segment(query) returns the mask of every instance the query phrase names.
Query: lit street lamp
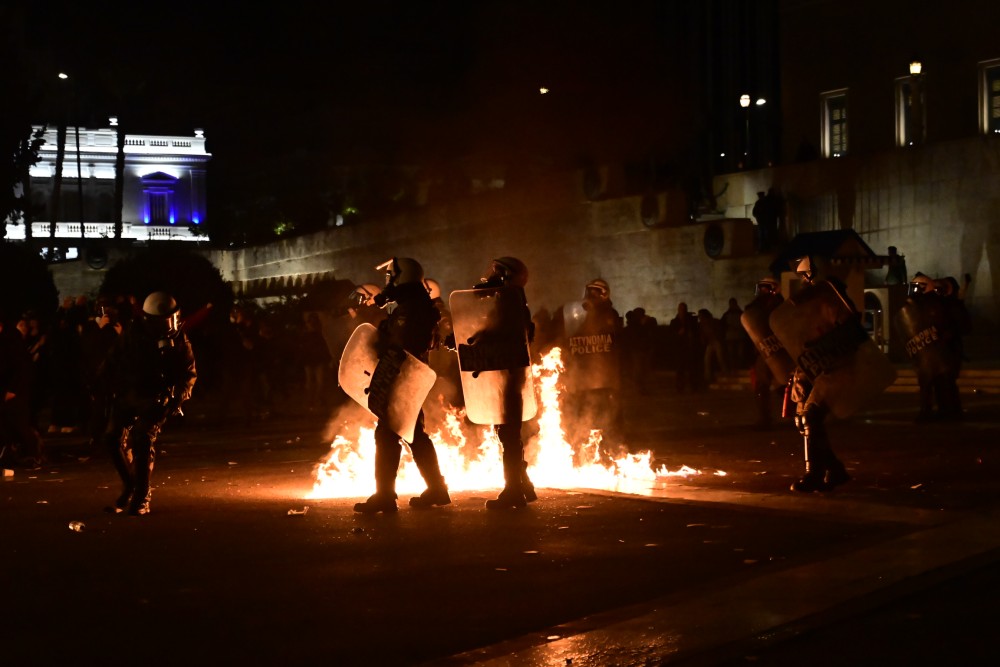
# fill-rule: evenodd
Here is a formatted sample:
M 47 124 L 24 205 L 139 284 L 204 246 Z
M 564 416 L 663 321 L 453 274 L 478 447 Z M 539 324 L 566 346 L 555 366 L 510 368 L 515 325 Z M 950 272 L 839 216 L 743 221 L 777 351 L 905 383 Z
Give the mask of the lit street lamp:
M 749 94 L 742 94 L 739 100 L 740 105 L 744 111 L 745 122 L 744 147 L 742 165 L 744 169 L 749 168 L 749 143 L 750 139 L 749 126 L 749 114 L 750 98 Z
M 914 60 L 909 63 L 910 81 L 910 118 L 911 122 L 910 135 L 910 144 L 915 145 L 923 143 L 925 138 L 923 92 L 923 86 L 922 63 L 918 60 Z
M 751 146 L 750 123 L 750 110 L 752 98 L 749 94 L 744 94 L 739 97 L 739 102 L 744 114 L 744 148 L 743 153 L 742 168 L 746 169 L 750 169 L 750 150 Z M 768 102 L 764 97 L 759 97 L 753 102 L 756 107 L 762 107 Z M 758 141 L 759 146 L 762 141 Z M 760 134 L 759 128 L 757 133 Z

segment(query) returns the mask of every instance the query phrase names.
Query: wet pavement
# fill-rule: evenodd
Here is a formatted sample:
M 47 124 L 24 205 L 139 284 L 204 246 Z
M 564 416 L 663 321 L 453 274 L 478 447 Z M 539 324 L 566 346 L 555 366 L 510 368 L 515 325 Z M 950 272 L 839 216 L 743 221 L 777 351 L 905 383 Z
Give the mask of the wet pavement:
M 11 664 L 79 664 L 101 658 L 157 664 L 239 662 L 254 664 L 432 665 L 885 664 L 985 664 L 999 657 L 991 642 L 990 603 L 1000 591 L 1000 483 L 1000 397 L 994 394 L 966 395 L 967 418 L 963 424 L 914 424 L 916 395 L 886 394 L 863 415 L 831 425 L 833 443 L 855 479 L 834 493 L 802 496 L 787 490 L 802 468 L 800 439 L 788 423 L 768 431 L 752 430 L 752 398 L 744 391 L 678 395 L 666 390 L 629 400 L 627 414 L 629 449 L 652 451 L 656 465 L 693 467 L 700 474 L 655 485 L 644 497 L 604 491 L 541 489 L 539 502 L 522 512 L 487 513 L 482 502 L 495 491 L 456 493 L 449 507 L 419 513 L 404 506 L 396 516 L 359 517 L 350 510 L 355 499 L 305 500 L 331 437 L 324 415 L 293 408 L 262 423 L 220 422 L 195 401 L 185 421 L 164 432 L 152 515 L 138 519 L 101 512 L 116 493 L 111 465 L 70 437 L 49 439 L 52 463 L 41 471 L 18 470 L 0 486 L 0 563 L 6 576 L 0 641 Z

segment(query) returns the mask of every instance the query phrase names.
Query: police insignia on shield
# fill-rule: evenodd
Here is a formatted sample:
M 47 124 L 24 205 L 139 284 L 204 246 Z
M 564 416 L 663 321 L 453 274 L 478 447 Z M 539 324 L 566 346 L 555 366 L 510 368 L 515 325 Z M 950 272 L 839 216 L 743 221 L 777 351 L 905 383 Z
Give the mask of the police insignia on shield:
M 566 304 L 562 308 L 563 343 L 565 350 L 567 403 L 571 417 L 572 432 L 569 439 L 575 444 L 584 444 L 592 429 L 601 429 L 603 441 L 620 446 L 624 440 L 624 423 L 619 397 L 621 373 L 620 355 L 622 320 L 612 303 L 610 285 L 602 278 L 597 278 L 586 283 L 583 300 Z

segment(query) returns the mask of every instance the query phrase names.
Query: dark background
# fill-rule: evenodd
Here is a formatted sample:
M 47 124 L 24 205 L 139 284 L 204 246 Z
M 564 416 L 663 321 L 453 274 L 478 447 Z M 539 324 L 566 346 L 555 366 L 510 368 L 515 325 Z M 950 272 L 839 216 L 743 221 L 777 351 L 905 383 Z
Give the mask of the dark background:
M 16 3 L 4 9 L 15 52 L 29 76 L 23 81 L 39 104 L 33 122 L 55 122 L 61 112 L 88 127 L 107 126 L 107 115 L 117 115 L 126 132 L 187 135 L 202 127 L 212 159 L 209 196 L 215 222 L 250 217 L 291 218 L 300 228 L 326 224 L 330 215 L 350 205 L 400 203 L 408 181 L 468 182 L 470 174 L 504 178 L 510 183 L 535 170 L 564 169 L 611 161 L 648 164 L 653 172 L 664 163 L 690 162 L 692 139 L 699 135 L 698 53 L 700 14 L 688 0 L 573 3 L 487 2 L 274 3 L 264 6 L 241 3 Z M 71 75 L 64 83 L 55 78 L 59 70 Z

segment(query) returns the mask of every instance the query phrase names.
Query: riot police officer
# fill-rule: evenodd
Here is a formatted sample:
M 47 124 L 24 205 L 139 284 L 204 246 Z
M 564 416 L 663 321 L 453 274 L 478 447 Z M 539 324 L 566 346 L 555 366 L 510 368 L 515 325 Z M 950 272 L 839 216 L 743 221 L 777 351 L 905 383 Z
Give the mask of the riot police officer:
M 595 278 L 585 285 L 583 301 L 563 306 L 564 345 L 567 352 L 566 368 L 567 399 L 575 428 L 571 440 L 576 444 L 583 444 L 592 429 L 601 429 L 603 441 L 619 446 L 624 441 L 624 421 L 619 399 L 621 373 L 620 355 L 622 320 L 612 303 L 610 285 L 602 278 Z
M 530 390 L 530 359 L 528 347 L 533 339 L 535 327 L 523 288 L 528 282 L 528 267 L 516 257 L 499 257 L 490 262 L 485 274 L 472 289 L 452 293 L 451 300 L 456 332 L 444 340 L 447 347 L 458 352 L 466 405 L 470 420 L 478 424 L 491 424 L 502 448 L 504 488 L 496 498 L 486 501 L 486 510 L 519 509 L 538 499 L 534 486 L 528 476 L 521 430 L 524 419 L 534 415 L 534 405 L 526 406 L 525 392 Z M 483 354 L 490 362 L 477 366 L 478 354 Z M 484 383 L 489 388 L 481 394 L 478 383 Z M 455 339 L 460 331 L 462 339 L 457 343 Z M 471 311 L 482 306 L 485 311 Z M 464 325 L 475 322 L 470 328 Z
M 508 420 L 505 424 L 493 425 L 503 450 L 504 488 L 496 499 L 486 501 L 486 509 L 515 509 L 538 499 L 527 473 L 527 463 L 524 459 L 524 448 L 521 433 L 522 422 L 520 418 Z M 527 339 L 529 344 L 534 340 L 534 326 L 523 290 L 528 280 L 528 270 L 525 264 L 515 257 L 502 257 L 492 261 L 489 272 L 476 287 L 481 288 L 508 286 L 517 288 L 522 298 L 524 310 L 527 317 Z M 520 392 L 511 387 L 505 400 L 520 401 Z
M 166 292 L 156 291 L 147 296 L 143 303 L 141 319 L 133 320 L 115 342 L 102 373 L 102 378 L 110 393 L 111 405 L 109 422 L 103 438 L 123 485 L 122 492 L 110 509 L 116 513 L 127 510 L 130 515 L 144 515 L 150 512 L 151 488 L 150 484 L 155 462 L 155 446 L 158 437 L 169 416 L 180 414 L 182 404 L 190 398 L 197 375 L 194 355 L 189 340 L 180 328 L 180 309 L 174 298 Z
M 388 311 L 388 316 L 378 324 L 378 343 L 380 362 L 392 356 L 402 356 L 406 351 L 426 364 L 429 351 L 435 342 L 437 324 L 440 317 L 423 282 L 424 274 L 422 266 L 414 259 L 405 257 L 394 257 L 378 267 L 386 271 L 386 287 L 372 298 L 374 304 Z M 375 429 L 375 472 L 376 492 L 365 501 L 354 504 L 354 511 L 365 514 L 397 512 L 395 484 L 402 451 L 401 436 L 393 431 L 381 418 Z M 410 506 L 421 509 L 450 504 L 451 500 L 433 444 L 424 429 L 424 416 L 422 410 L 418 415 L 410 448 L 415 463 L 428 488 L 420 495 L 409 500 Z
M 935 418 L 934 405 L 936 397 L 939 410 L 936 416 L 946 419 L 959 419 L 961 414 L 960 400 L 956 383 L 961 363 L 961 352 L 957 343 L 959 326 L 955 302 L 947 296 L 948 282 L 934 280 L 918 272 L 909 282 L 906 302 L 895 315 L 894 329 L 915 367 L 919 390 L 918 423 Z
M 830 413 L 830 408 L 822 398 L 813 395 L 813 383 L 801 365 L 797 365 L 792 378 L 791 398 L 796 404 L 795 425 L 804 439 L 804 456 L 805 474 L 791 485 L 791 490 L 806 493 L 818 491 L 828 491 L 851 480 L 846 468 L 833 451 L 826 428 L 826 420 Z M 799 262 L 796 271 L 807 287 L 820 283 L 811 259 L 806 257 Z M 845 287 L 833 278 L 824 280 L 832 285 L 856 315 L 858 310 L 847 296 Z

